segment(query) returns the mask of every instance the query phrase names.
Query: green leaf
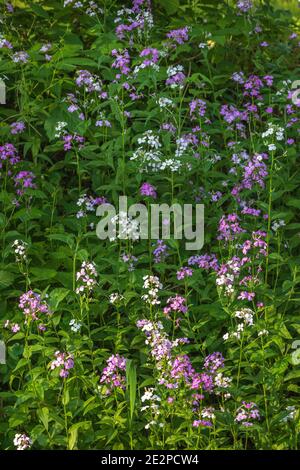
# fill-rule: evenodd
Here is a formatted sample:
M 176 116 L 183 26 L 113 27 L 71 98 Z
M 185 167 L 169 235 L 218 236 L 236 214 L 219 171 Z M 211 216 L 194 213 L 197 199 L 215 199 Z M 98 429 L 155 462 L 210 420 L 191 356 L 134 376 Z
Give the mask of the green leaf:
M 130 415 L 131 419 L 132 419 L 134 411 L 136 398 L 136 388 L 137 384 L 136 371 L 136 367 L 133 363 L 132 360 L 127 360 L 126 365 L 126 376 L 127 390 L 129 390 Z
M 44 407 L 40 409 L 37 411 L 38 418 L 39 417 L 43 424 L 47 432 L 48 432 L 49 414 L 49 409 L 46 407 Z
M 177 11 L 180 5 L 178 0 L 160 0 L 159 3 L 159 5 L 163 7 L 167 13 L 168 15 L 173 14 Z
M 56 311 L 59 305 L 69 293 L 69 290 L 65 288 L 56 288 L 52 291 L 51 292 L 49 298 L 49 305 L 52 312 Z
M 30 269 L 30 272 L 39 280 L 47 280 L 55 277 L 57 273 L 57 271 L 53 269 L 45 268 L 36 268 L 34 267 Z
M 0 274 L 0 288 L 5 288 L 9 286 L 13 283 L 15 278 L 13 274 L 7 271 L 2 271 L 1 269 Z
M 85 422 L 80 422 L 73 425 L 69 428 L 68 447 L 69 450 L 73 450 L 75 447 L 77 443 L 78 437 L 78 432 L 80 428 L 81 428 L 86 431 L 90 428 L 91 422 L 89 421 L 83 421 Z

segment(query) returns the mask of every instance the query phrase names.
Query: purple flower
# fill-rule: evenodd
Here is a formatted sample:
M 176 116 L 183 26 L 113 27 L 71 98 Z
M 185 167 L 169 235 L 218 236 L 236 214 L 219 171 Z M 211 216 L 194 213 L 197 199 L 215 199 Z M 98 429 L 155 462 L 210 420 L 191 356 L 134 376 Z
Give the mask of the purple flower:
M 85 91 L 89 93 L 96 91 L 97 92 L 101 92 L 102 88 L 102 83 L 98 77 L 90 73 L 89 71 L 85 70 L 81 70 L 77 71 L 77 76 L 75 81 L 77 86 L 80 87 L 85 87 Z
M 24 131 L 26 127 L 23 121 L 18 121 L 20 122 L 14 122 L 10 125 L 11 129 L 11 134 L 16 134 L 20 133 Z
M 8 166 L 14 166 L 20 161 L 20 157 L 17 154 L 17 150 L 12 143 L 6 143 L 2 146 L 0 146 L 0 170 L 3 166 L 3 161 L 4 163 L 5 161 Z M 9 169 L 9 173 L 10 175 L 10 171 Z
M 128 52 L 126 48 L 122 51 L 117 51 L 115 48 L 111 53 L 114 58 L 115 56 L 115 60 L 112 64 L 112 68 L 115 68 L 120 70 L 121 74 L 125 75 L 126 77 L 130 72 L 130 65 L 129 67 L 130 61 L 130 57 Z M 122 77 L 118 74 L 116 78 L 120 78 Z
M 253 7 L 253 2 L 250 0 L 238 0 L 237 5 L 237 7 L 241 12 L 246 13 Z
M 112 127 L 110 121 L 109 121 L 105 119 L 101 120 L 97 120 L 95 124 L 95 126 L 100 127 L 105 127 L 109 128 Z
M 12 13 L 14 12 L 14 8 L 12 4 L 8 2 L 6 2 L 5 5 L 8 13 Z
M 18 63 L 27 63 L 29 58 L 29 55 L 24 51 L 17 51 L 19 52 L 14 53 L 12 57 L 13 62 Z
M 156 189 L 154 186 L 147 182 L 146 182 L 142 184 L 140 188 L 140 193 L 142 196 L 146 196 L 153 197 L 155 200 L 157 197 Z
M 52 48 L 52 44 L 50 43 L 45 43 L 47 44 L 43 44 L 40 49 L 40 52 L 46 53 L 47 52 Z
M 1 36 L 0 37 L 0 49 L 4 48 L 11 49 L 13 48 L 12 44 L 7 40 Z
M 233 81 L 234 81 L 240 84 L 244 84 L 245 80 L 244 73 L 242 72 L 234 72 L 231 77 Z
M 47 304 L 44 300 L 42 300 L 40 295 L 31 290 L 21 295 L 19 302 L 19 307 L 23 312 L 25 316 L 30 318 L 35 321 L 40 319 L 40 314 L 45 315 L 43 314 L 49 315 L 51 313 Z
M 20 326 L 16 323 L 11 326 L 11 331 L 14 333 L 16 333 L 20 331 Z
M 176 127 L 171 123 L 164 123 L 161 125 L 161 129 L 169 132 L 173 134 L 176 132 Z
M 200 99 L 195 99 L 191 101 L 189 105 L 190 111 L 190 115 L 192 119 L 193 120 L 199 117 L 203 117 L 205 115 L 206 109 L 206 102 Z
M 214 352 L 206 357 L 204 361 L 204 368 L 209 372 L 214 375 L 218 370 L 219 369 L 224 367 L 224 358 L 220 352 Z
M 235 121 L 239 119 L 242 120 L 247 120 L 247 115 L 245 112 L 241 112 L 233 105 L 229 105 L 225 104 L 227 105 L 222 105 L 220 112 L 220 115 L 224 117 L 224 120 L 230 124 Z
M 262 154 L 255 154 L 252 158 L 248 158 L 245 163 L 243 167 L 243 178 L 240 184 L 236 185 L 231 192 L 233 196 L 237 196 L 242 189 L 252 189 L 255 184 L 258 184 L 261 188 L 265 188 L 265 179 L 268 175 L 267 167 L 263 160 L 265 160 L 269 157 L 264 153 Z
M 118 39 L 124 39 L 129 32 L 129 42 L 132 46 L 134 38 L 133 34 L 136 29 L 140 35 L 142 33 L 146 30 L 152 28 L 153 24 L 153 20 L 150 8 L 150 1 L 146 0 L 134 0 L 132 8 L 123 8 L 119 10 L 115 19 L 115 23 L 118 23 L 115 31 Z
M 241 406 L 237 409 L 236 414 L 235 420 L 237 423 L 247 427 L 252 427 L 255 422 L 256 421 L 260 419 L 260 413 L 257 406 L 254 402 L 250 402 L 248 403 L 244 401 L 243 401 Z
M 193 427 L 201 427 L 199 426 L 206 427 L 212 427 L 212 425 L 213 425 L 211 421 L 205 420 L 194 420 L 193 423 Z
M 64 150 L 66 151 L 70 150 L 74 147 L 76 148 L 78 144 L 78 149 L 79 149 L 83 148 L 85 140 L 85 138 L 76 134 L 67 134 L 62 137 L 64 144 Z
M 113 390 L 119 388 L 124 390 L 126 386 L 126 378 L 125 374 L 126 368 L 126 359 L 118 354 L 109 357 L 107 361 L 107 366 L 103 369 L 102 374 L 100 379 L 100 383 L 105 385 L 107 388 L 106 393 L 107 395 L 111 394 Z
M 165 244 L 163 240 L 157 240 L 156 248 L 153 250 L 154 260 L 155 263 L 159 263 L 163 261 L 165 261 L 164 260 L 168 254 L 168 248 L 166 244 Z
M 180 65 L 176 65 L 178 66 L 172 66 L 168 67 L 167 72 L 168 77 L 166 81 L 166 85 L 170 86 L 172 88 L 183 88 L 183 87 L 186 77 L 183 71 L 183 67 Z
M 186 314 L 188 309 L 186 305 L 186 299 L 178 294 L 174 297 L 170 297 L 167 301 L 167 305 L 163 310 L 164 315 L 168 318 L 171 319 L 171 314 L 174 313 L 181 313 Z
M 271 87 L 273 84 L 274 77 L 270 75 L 267 75 L 263 77 L 263 80 L 266 82 L 267 86 Z
M 246 300 L 251 301 L 255 298 L 255 293 L 253 292 L 242 291 L 238 297 L 238 299 L 242 300 Z
M 66 379 L 69 375 L 69 370 L 73 368 L 74 367 L 74 363 L 73 356 L 56 350 L 55 355 L 55 360 L 52 361 L 50 365 L 51 370 L 53 370 L 57 368 L 60 368 L 59 376 Z
M 219 267 L 219 263 L 215 254 L 210 255 L 206 254 L 204 255 L 196 255 L 189 258 L 188 263 L 190 265 L 196 265 L 200 268 L 207 270 L 209 270 L 218 271 Z
M 244 214 L 251 215 L 255 217 L 256 217 L 260 216 L 261 212 L 261 210 L 252 208 L 246 206 L 242 209 L 241 213 Z
M 189 28 L 187 27 L 183 27 L 185 28 L 181 28 L 173 30 L 172 30 L 168 33 L 167 34 L 167 38 L 175 40 L 174 41 L 174 42 L 180 45 L 183 44 L 189 40 L 188 33 Z
M 146 58 L 143 62 L 144 65 L 146 66 L 150 66 L 157 63 L 159 58 L 159 52 L 157 49 L 153 48 L 146 48 L 140 53 L 140 57 L 146 57 Z
M 181 280 L 187 277 L 191 277 L 193 273 L 193 270 L 191 268 L 187 267 L 181 267 L 177 272 L 177 279 L 180 280 Z
M 135 264 L 137 263 L 138 259 L 137 257 L 130 253 L 123 253 L 121 259 L 122 257 L 122 261 L 128 265 L 128 271 L 131 272 L 135 270 Z
M 244 232 L 245 230 L 240 227 L 239 222 L 239 218 L 237 214 L 230 214 L 227 216 L 222 216 L 219 222 L 219 228 L 218 226 L 219 236 L 216 238 L 219 240 L 231 241 L 232 240 L 239 234 Z
M 36 188 L 36 184 L 32 181 L 35 179 L 35 175 L 30 171 L 20 171 L 14 178 L 15 185 L 18 189 L 16 191 L 19 196 L 22 196 L 27 188 Z
M 172 342 L 168 338 L 168 337 L 164 331 L 161 322 L 153 322 L 149 320 L 144 319 L 137 322 L 137 327 L 143 331 L 147 339 L 147 344 L 151 347 L 150 353 L 157 363 L 157 368 L 161 370 L 166 359 L 171 359 L 171 351 L 174 346 Z
M 256 98 L 260 100 L 262 99 L 261 94 L 260 96 L 260 91 L 263 86 L 263 82 L 262 81 L 258 76 L 254 75 L 250 75 L 246 81 L 244 85 L 244 96 L 248 96 L 252 98 Z

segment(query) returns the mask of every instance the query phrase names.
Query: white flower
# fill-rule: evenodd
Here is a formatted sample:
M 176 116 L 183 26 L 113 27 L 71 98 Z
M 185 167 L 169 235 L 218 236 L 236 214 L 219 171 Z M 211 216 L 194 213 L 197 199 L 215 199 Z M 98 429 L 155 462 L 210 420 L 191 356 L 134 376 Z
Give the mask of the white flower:
M 274 232 L 277 232 L 278 229 L 286 225 L 285 221 L 281 219 L 277 220 L 279 221 L 275 221 L 273 222 L 271 227 Z
M 293 404 L 292 406 L 287 406 L 285 410 L 289 412 L 287 416 L 284 417 L 281 421 L 286 423 L 286 422 L 294 420 L 296 416 L 297 412 L 296 408 Z
M 76 322 L 75 318 L 74 320 L 73 318 L 71 321 L 70 319 L 69 325 L 71 326 L 71 330 L 76 333 L 79 331 L 82 325 L 80 322 Z
M 12 245 L 13 249 L 14 247 L 14 252 L 16 257 L 16 261 L 19 262 L 26 261 L 27 257 L 26 251 L 27 249 L 28 244 L 25 242 L 21 240 L 15 240 Z
M 15 436 L 13 442 L 14 444 L 17 448 L 17 450 L 24 450 L 28 448 L 32 445 L 32 440 L 25 434 L 15 434 Z
M 124 299 L 124 296 L 116 292 L 111 294 L 110 295 L 109 300 L 111 304 L 113 304 L 117 302 L 119 302 Z
M 56 123 L 55 130 L 56 131 L 55 136 L 56 138 L 60 138 L 62 134 L 66 133 L 65 132 L 65 126 L 66 128 L 68 124 L 66 122 L 60 121 Z
M 264 329 L 262 331 L 261 329 L 258 333 L 258 336 L 267 336 L 269 334 L 268 330 Z
M 161 97 L 158 99 L 158 103 L 161 110 L 162 109 L 169 107 L 174 107 L 174 102 L 170 99 L 166 97 Z

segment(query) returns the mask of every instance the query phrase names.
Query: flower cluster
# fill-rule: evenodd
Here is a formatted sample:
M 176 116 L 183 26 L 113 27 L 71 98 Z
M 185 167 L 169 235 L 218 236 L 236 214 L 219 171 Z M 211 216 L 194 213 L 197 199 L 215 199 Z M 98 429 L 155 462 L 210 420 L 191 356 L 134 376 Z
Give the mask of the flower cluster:
M 185 28 L 180 28 L 175 30 L 171 30 L 167 35 L 167 38 L 170 39 L 176 43 L 180 45 L 183 44 L 189 40 L 188 32 L 189 28 L 187 27 L 183 27 Z
M 11 133 L 12 134 L 18 134 L 24 131 L 26 127 L 24 122 L 22 121 L 17 121 L 19 122 L 14 122 L 10 125 Z
M 241 12 L 246 13 L 253 8 L 253 2 L 250 0 L 238 0 L 237 3 L 237 7 Z
M 158 293 L 163 287 L 163 286 L 157 276 L 149 275 L 145 275 L 143 278 L 144 282 L 143 284 L 143 288 L 147 290 L 147 293 L 142 295 L 142 299 L 146 302 L 151 305 L 158 305 L 160 304 L 160 300 L 158 298 Z
M 75 319 L 71 319 L 73 320 L 70 320 L 69 324 L 71 328 L 71 332 L 72 331 L 76 333 L 80 330 L 82 325 L 81 322 L 77 322 Z
M 13 442 L 14 446 L 17 447 L 17 450 L 25 450 L 30 448 L 32 444 L 32 441 L 30 437 L 25 434 L 21 434 L 17 433 L 18 434 L 15 434 Z
M 21 329 L 19 324 L 17 323 L 12 324 L 11 325 L 10 320 L 6 320 L 4 323 L 4 328 L 8 328 L 10 329 L 12 333 L 16 333 L 20 331 L 20 329 Z
M 244 232 L 244 230 L 240 227 L 239 222 L 239 218 L 237 214 L 230 214 L 226 216 L 222 216 L 219 223 L 219 227 L 218 229 L 219 233 L 218 240 L 220 240 L 231 241 L 235 239 L 239 234 Z
M 12 245 L 12 247 L 14 250 L 15 255 L 17 263 L 18 262 L 25 262 L 27 259 L 27 249 L 28 243 L 25 242 L 21 240 L 15 240 Z
M 23 64 L 28 62 L 29 56 L 27 52 L 25 51 L 17 51 L 19 52 L 15 52 L 12 57 L 12 61 L 15 63 L 23 63 Z
M 187 267 L 182 267 L 177 271 L 176 275 L 178 280 L 181 280 L 186 278 L 187 277 L 191 277 L 193 274 L 193 270 L 191 268 Z
M 190 102 L 189 106 L 191 119 L 194 120 L 198 118 L 204 117 L 206 112 L 206 102 L 200 99 L 195 99 Z
M 65 134 L 67 135 L 63 135 L 64 149 L 66 151 L 74 149 L 80 149 L 84 147 L 85 138 L 79 135 L 75 134 Z
M 12 143 L 7 143 L 1 146 L 0 147 L 0 171 L 4 166 L 3 162 L 5 162 L 7 166 L 8 175 L 10 175 L 11 171 L 10 167 L 12 167 L 16 165 L 20 160 L 20 158 L 17 153 L 17 150 Z
M 252 402 L 246 403 L 248 402 L 243 401 L 241 406 L 237 409 L 236 414 L 235 421 L 245 427 L 252 427 L 255 423 L 256 421 L 260 419 L 260 413 L 256 404 Z
M 154 263 L 159 263 L 163 261 L 168 255 L 168 247 L 164 242 L 163 240 L 157 240 L 157 242 L 154 251 L 153 249 Z
M 98 275 L 95 264 L 92 262 L 83 261 L 80 270 L 76 274 L 76 279 L 78 286 L 76 289 L 76 294 L 84 294 L 88 295 L 94 288 L 98 284 L 96 279 Z
M 78 71 L 77 72 L 77 76 L 75 81 L 77 86 L 80 87 L 84 87 L 84 89 L 86 93 L 96 92 L 100 93 L 102 89 L 102 83 L 98 77 L 90 73 L 89 71 L 85 70 L 80 70 Z
M 153 24 L 153 17 L 151 12 L 151 8 L 150 1 L 146 0 L 134 0 L 133 3 L 132 8 L 122 8 L 117 12 L 117 16 L 114 21 L 117 25 L 115 32 L 118 39 L 122 40 L 127 37 L 130 40 L 128 41 L 133 43 L 134 39 L 134 33 L 136 32 L 139 38 L 143 34 L 147 36 L 148 31 L 152 30 Z
M 133 241 L 139 240 L 140 236 L 140 224 L 138 220 L 131 217 L 125 211 L 121 211 L 110 219 L 113 224 L 118 224 L 118 231 L 117 238 L 122 239 L 129 239 Z M 116 234 L 114 230 L 110 237 L 110 241 L 114 241 L 116 238 Z
M 142 196 L 146 196 L 151 197 L 155 199 L 157 198 L 156 188 L 152 185 L 149 183 L 146 182 L 142 184 L 140 188 L 140 193 Z
M 14 178 L 16 188 L 17 188 L 16 192 L 18 196 L 23 196 L 28 188 L 36 188 L 36 184 L 34 183 L 34 179 L 37 177 L 30 171 L 20 171 Z
M 27 319 L 26 322 L 30 319 L 35 321 L 40 320 L 40 315 L 50 315 L 50 311 L 46 301 L 42 300 L 41 296 L 33 291 L 30 290 L 20 296 L 19 303 L 19 307 L 23 312 L 23 313 Z
M 122 261 L 127 264 L 128 268 L 129 273 L 130 272 L 134 271 L 136 263 L 138 262 L 138 258 L 132 254 L 130 253 L 123 253 L 121 257 Z
M 169 66 L 167 70 L 167 76 L 166 85 L 171 87 L 169 88 L 174 89 L 178 88 L 181 89 L 184 87 L 184 84 L 186 77 L 184 73 L 184 69 L 182 65 L 178 65 L 176 66 Z
M 118 69 L 120 72 L 116 74 L 116 79 L 120 79 L 122 75 L 127 76 L 130 72 L 131 71 L 130 66 L 130 57 L 128 52 L 126 49 L 122 51 L 117 51 L 119 50 L 113 49 L 111 55 L 116 58 L 112 64 L 112 68 Z
M 56 351 L 54 355 L 55 355 L 55 360 L 52 361 L 50 365 L 50 369 L 53 370 L 57 368 L 61 369 L 60 370 L 59 375 L 63 378 L 67 378 L 69 375 L 69 370 L 73 368 L 74 367 L 74 363 L 73 356 L 63 352 L 57 351 Z
M 108 395 L 115 389 L 119 389 L 124 390 L 126 386 L 126 378 L 125 374 L 126 368 L 126 359 L 118 354 L 109 357 L 107 361 L 107 366 L 103 369 L 102 374 L 100 380 L 101 385 L 105 385 L 106 391 L 105 393 Z
M 105 197 L 94 197 L 83 194 L 77 201 L 77 206 L 81 209 L 77 212 L 76 216 L 78 219 L 86 216 L 88 212 L 95 212 L 96 208 L 100 205 L 106 203 L 107 201 Z
M 171 297 L 167 299 L 167 305 L 163 310 L 164 315 L 171 320 L 172 314 L 175 315 L 181 313 L 186 314 L 188 309 L 185 298 L 177 294 L 175 297 Z M 178 327 L 180 321 L 180 317 L 178 317 L 177 319 L 176 317 L 176 323 Z
M 144 394 L 141 397 L 142 403 L 146 403 L 141 407 L 141 411 L 150 414 L 151 418 L 150 418 L 145 426 L 145 430 L 155 426 L 163 427 L 164 423 L 159 421 L 161 416 L 160 405 L 161 401 L 161 397 L 155 393 L 155 389 L 153 388 L 145 388 Z

